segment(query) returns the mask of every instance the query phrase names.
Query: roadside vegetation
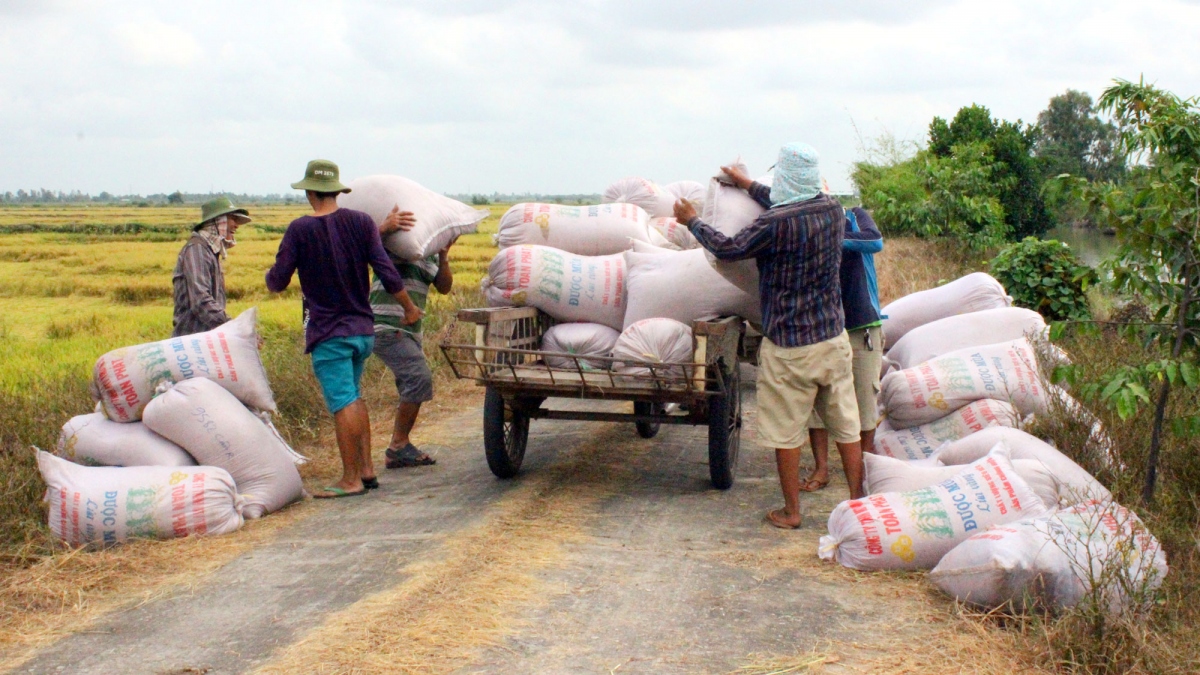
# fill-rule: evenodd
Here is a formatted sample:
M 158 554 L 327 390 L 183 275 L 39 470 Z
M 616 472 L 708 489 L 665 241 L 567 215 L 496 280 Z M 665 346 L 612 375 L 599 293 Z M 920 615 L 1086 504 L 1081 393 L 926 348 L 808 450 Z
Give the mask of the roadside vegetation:
M 1200 442 L 1200 297 L 1200 109 L 1196 99 L 1185 99 L 1142 82 L 1117 81 L 1094 103 L 1089 95 L 1071 90 L 1053 99 L 1034 125 L 992 119 L 986 107 L 964 106 L 952 120 L 933 119 L 927 139 L 909 143 L 886 136 L 874 142 L 852 175 L 887 238 L 911 234 L 934 246 L 952 244 L 990 262 L 972 268 L 990 272 L 1005 284 L 1017 305 L 1040 311 L 1052 325 L 1052 340 L 1070 355 L 1072 363 L 1045 371 L 1098 417 L 1112 445 L 1098 448 L 1090 423 L 1065 408 L 1040 417 L 1033 432 L 1049 439 L 1108 486 L 1119 503 L 1134 509 L 1164 546 L 1171 569 L 1161 589 L 1138 598 L 1131 609 L 1114 614 L 1091 602 L 1061 613 L 1000 611 L 978 616 L 964 607 L 959 614 L 1020 646 L 1030 666 L 1072 673 L 1188 673 L 1200 671 Z M 1064 243 L 1041 238 L 1057 223 L 1115 235 L 1117 250 L 1094 270 L 1080 263 Z

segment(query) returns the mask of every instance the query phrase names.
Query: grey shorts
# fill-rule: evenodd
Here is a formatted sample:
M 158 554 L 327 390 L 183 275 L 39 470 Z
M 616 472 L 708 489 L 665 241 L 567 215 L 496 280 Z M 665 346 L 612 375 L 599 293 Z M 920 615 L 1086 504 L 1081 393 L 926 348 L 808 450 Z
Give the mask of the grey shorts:
M 432 377 L 419 339 L 408 332 L 399 331 L 376 333 L 373 353 L 381 359 L 394 374 L 400 403 L 422 403 L 433 399 Z

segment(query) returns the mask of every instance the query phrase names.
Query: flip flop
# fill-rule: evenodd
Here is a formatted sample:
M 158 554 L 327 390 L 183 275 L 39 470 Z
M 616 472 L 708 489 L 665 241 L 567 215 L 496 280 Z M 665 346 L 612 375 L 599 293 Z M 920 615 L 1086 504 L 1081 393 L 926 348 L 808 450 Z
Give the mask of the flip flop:
M 807 479 L 800 484 L 800 491 L 805 492 L 815 492 L 828 486 L 829 483 L 829 479 L 822 481 L 814 479 Z
M 386 468 L 390 469 L 414 467 L 435 464 L 436 460 L 423 453 L 409 442 L 405 447 L 399 450 L 388 448 L 385 453 L 386 459 Z
M 367 494 L 367 489 L 356 491 L 348 491 L 342 488 L 334 486 L 321 488 L 324 494 L 320 493 L 312 495 L 316 499 L 333 499 L 347 497 L 361 496 Z
M 365 490 L 372 490 L 380 488 L 380 484 L 377 477 L 371 477 L 367 478 L 365 477 L 361 479 Z
M 803 523 L 796 525 L 790 525 L 775 519 L 774 515 L 778 510 L 773 511 L 769 511 L 765 518 L 769 524 L 777 528 L 788 530 L 800 529 Z

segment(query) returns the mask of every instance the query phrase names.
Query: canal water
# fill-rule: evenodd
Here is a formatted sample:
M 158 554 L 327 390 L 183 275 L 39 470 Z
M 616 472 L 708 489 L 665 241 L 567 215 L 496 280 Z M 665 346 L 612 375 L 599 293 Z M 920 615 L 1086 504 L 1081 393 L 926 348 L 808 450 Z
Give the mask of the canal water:
M 1116 247 L 1116 237 L 1102 234 L 1096 230 L 1092 229 L 1073 228 L 1065 225 L 1061 225 L 1046 232 L 1043 239 L 1055 239 L 1067 243 L 1078 258 L 1087 265 L 1095 267 L 1098 263 L 1109 255 Z

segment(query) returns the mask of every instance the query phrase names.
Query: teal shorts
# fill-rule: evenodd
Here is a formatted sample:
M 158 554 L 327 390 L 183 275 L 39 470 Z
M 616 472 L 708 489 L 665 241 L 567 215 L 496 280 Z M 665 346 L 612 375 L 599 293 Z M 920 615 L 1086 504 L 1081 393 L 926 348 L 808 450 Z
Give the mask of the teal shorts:
M 312 367 L 315 375 L 320 384 L 329 411 L 335 414 L 360 398 L 360 382 L 366 360 L 372 353 L 374 342 L 374 336 L 350 336 L 330 338 L 317 344 L 311 352 Z

